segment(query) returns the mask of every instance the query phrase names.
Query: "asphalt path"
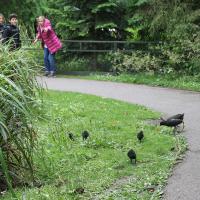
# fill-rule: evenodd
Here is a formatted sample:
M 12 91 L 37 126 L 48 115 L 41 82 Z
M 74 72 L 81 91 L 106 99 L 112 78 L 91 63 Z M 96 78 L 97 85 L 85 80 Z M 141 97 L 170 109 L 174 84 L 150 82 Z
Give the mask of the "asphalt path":
M 52 90 L 77 92 L 95 95 L 107 98 L 117 99 L 122 101 L 146 106 L 147 107 L 160 112 L 164 115 L 169 116 L 178 113 L 185 113 L 185 129 L 184 134 L 187 139 L 189 146 L 189 148 L 182 163 L 178 164 L 174 169 L 172 175 L 168 180 L 168 183 L 165 189 L 164 196 L 164 200 L 200 200 L 200 93 L 196 92 L 158 87 L 152 87 L 143 85 L 129 84 L 100 81 L 83 80 L 79 79 L 55 78 L 38 77 L 38 82 L 45 87 Z

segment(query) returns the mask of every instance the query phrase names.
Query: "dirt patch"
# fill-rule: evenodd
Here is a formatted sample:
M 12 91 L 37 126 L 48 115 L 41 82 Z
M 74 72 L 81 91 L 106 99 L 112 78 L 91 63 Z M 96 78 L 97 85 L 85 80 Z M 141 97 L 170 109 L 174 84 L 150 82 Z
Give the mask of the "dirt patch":
M 135 176 L 127 176 L 125 177 L 124 177 L 115 181 L 111 186 L 102 192 L 102 194 L 97 195 L 92 198 L 92 200 L 101 200 L 103 195 L 104 198 L 105 197 L 111 196 L 110 195 L 118 190 L 120 190 L 123 185 L 127 185 L 127 184 L 135 182 L 136 180 Z

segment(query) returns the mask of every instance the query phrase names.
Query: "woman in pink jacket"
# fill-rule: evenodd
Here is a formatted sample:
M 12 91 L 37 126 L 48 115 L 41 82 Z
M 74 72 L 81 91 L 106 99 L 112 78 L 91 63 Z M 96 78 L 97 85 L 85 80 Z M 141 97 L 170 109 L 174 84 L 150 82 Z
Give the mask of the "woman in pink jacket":
M 59 39 L 52 28 L 51 24 L 49 20 L 42 16 L 38 17 L 38 24 L 37 33 L 38 31 L 36 38 L 34 42 L 35 43 L 39 40 L 41 40 L 44 44 L 44 56 L 45 72 L 45 76 L 54 76 L 55 74 L 56 67 L 55 62 L 55 54 L 62 46 L 62 45 Z

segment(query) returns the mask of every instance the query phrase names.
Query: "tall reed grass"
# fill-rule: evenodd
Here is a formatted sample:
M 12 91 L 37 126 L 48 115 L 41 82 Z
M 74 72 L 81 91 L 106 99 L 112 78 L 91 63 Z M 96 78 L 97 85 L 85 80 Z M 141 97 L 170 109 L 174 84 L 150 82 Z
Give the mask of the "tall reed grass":
M 4 173 L 0 173 L 0 191 L 6 188 L 10 188 L 20 184 L 23 184 L 34 180 L 34 173 L 33 158 L 32 160 L 33 153 L 37 139 L 37 135 L 32 125 L 33 120 L 36 114 L 35 110 L 40 106 L 38 101 L 40 94 L 40 90 L 36 80 L 37 66 L 34 57 L 27 51 L 22 50 L 10 51 L 8 46 L 2 46 L 0 43 L 0 154 L 1 152 L 0 161 L 0 171 Z

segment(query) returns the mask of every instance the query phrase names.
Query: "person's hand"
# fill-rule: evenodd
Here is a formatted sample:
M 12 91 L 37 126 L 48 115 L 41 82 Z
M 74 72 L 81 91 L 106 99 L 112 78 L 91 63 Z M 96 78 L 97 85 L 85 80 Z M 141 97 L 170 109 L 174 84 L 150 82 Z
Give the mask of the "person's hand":
M 36 44 L 37 40 L 38 41 L 37 37 L 33 42 L 33 44 Z

